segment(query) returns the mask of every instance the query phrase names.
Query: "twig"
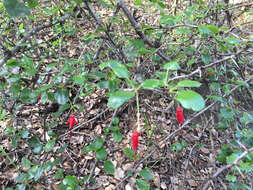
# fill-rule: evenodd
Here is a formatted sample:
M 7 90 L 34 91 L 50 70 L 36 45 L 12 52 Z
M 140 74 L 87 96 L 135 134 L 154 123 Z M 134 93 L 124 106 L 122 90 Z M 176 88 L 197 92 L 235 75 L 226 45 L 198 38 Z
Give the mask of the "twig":
M 238 164 L 239 161 L 251 152 L 253 152 L 253 148 L 251 148 L 247 150 L 242 153 L 234 162 L 220 168 L 212 175 L 211 180 L 210 178 L 206 184 L 205 184 L 203 188 L 204 190 L 207 189 L 212 179 L 216 178 L 217 177 L 225 170 L 233 166 Z
M 123 58 L 122 62 L 126 62 L 127 58 L 126 59 L 126 55 L 125 53 L 120 46 L 116 44 L 116 43 L 111 36 L 109 32 L 109 31 L 106 30 L 104 31 L 109 40 L 114 47 L 119 51 Z M 95 20 L 100 27 L 105 27 L 105 26 L 102 22 L 97 16 L 91 8 L 86 0 L 83 0 L 83 3 L 84 1 L 86 7 L 85 7 L 91 15 Z M 117 6 L 114 12 L 114 16 L 116 15 L 119 9 L 119 7 Z
M 30 37 L 34 35 L 38 32 L 44 29 L 52 26 L 62 22 L 71 16 L 75 13 L 76 9 L 74 9 L 74 10 L 69 13 L 68 13 L 63 16 L 58 20 L 53 22 L 53 21 L 40 25 L 34 28 L 25 34 L 24 36 L 13 49 L 9 51 L 8 54 L 7 53 L 1 61 L 0 59 L 0 67 L 2 67 L 11 57 L 15 55 L 15 53 L 19 51 L 22 46 L 23 43 L 27 41 Z
M 143 32 L 141 30 L 138 24 L 135 20 L 134 18 L 127 7 L 126 6 L 123 0 L 119 0 L 118 2 L 118 6 L 121 7 L 125 15 L 126 15 L 134 29 L 135 29 L 136 32 L 144 42 L 144 43 L 153 48 L 156 48 L 147 38 Z M 170 61 L 170 59 L 163 54 L 159 49 L 157 52 L 158 55 L 166 61 Z

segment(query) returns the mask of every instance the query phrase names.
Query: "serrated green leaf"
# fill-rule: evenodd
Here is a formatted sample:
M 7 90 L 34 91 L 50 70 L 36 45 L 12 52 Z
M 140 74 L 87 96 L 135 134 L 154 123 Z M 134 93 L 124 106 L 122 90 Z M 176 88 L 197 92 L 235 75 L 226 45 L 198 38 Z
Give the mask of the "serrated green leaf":
M 147 168 L 143 170 L 138 171 L 140 172 L 138 173 L 146 180 L 152 180 L 153 178 L 153 177 L 149 169 Z
M 112 173 L 113 175 L 115 171 L 114 166 L 111 161 L 108 161 L 108 160 L 104 162 L 104 168 L 107 173 L 112 175 Z
M 98 160 L 105 160 L 107 157 L 107 153 L 105 149 L 103 148 L 99 149 L 101 150 L 97 150 L 95 155 Z
M 177 85 L 177 87 L 200 87 L 201 85 L 201 83 L 197 81 L 187 80 L 184 80 L 180 81 Z
M 143 190 L 149 190 L 150 189 L 150 185 L 144 181 L 139 179 L 136 179 L 136 182 L 138 189 Z
M 170 61 L 172 62 L 169 62 L 164 65 L 163 64 L 163 69 L 168 70 L 173 70 L 174 71 L 180 69 L 180 67 L 178 63 L 179 62 L 174 61 Z
M 162 81 L 157 79 L 148 79 L 146 80 L 140 85 L 144 88 L 153 89 L 157 88 L 162 85 Z
M 57 103 L 63 105 L 61 104 L 66 104 L 68 102 L 69 98 L 69 92 L 67 90 L 61 89 L 59 91 L 58 89 L 54 95 L 55 100 L 56 98 Z
M 44 148 L 45 152 L 49 152 L 54 148 L 55 144 L 55 140 L 49 140 L 46 144 Z
M 183 107 L 187 109 L 192 109 L 194 111 L 199 111 L 205 107 L 205 103 L 204 100 L 201 95 L 198 94 L 198 93 L 191 90 L 182 90 L 177 93 L 176 100 L 180 102 Z
M 125 103 L 126 102 L 133 97 L 134 97 L 135 93 L 133 92 L 124 91 L 122 90 L 123 91 L 119 91 L 113 92 L 108 94 L 109 98 L 108 104 L 107 102 L 108 107 L 114 108 L 114 109 L 119 107 Z

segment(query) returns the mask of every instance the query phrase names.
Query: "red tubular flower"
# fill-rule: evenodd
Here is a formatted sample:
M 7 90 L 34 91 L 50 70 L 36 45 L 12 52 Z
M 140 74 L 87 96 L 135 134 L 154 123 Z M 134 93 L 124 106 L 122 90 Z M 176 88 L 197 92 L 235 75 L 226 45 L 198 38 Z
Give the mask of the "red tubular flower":
M 67 124 L 69 124 L 69 132 L 70 130 L 69 136 L 69 140 L 72 136 L 72 130 L 73 126 L 77 124 L 77 122 L 74 115 L 72 113 L 69 117 L 68 122 L 67 120 Z
M 135 153 L 136 154 L 138 147 L 138 138 L 140 135 L 140 133 L 136 131 L 134 131 L 132 135 L 132 148 Z
M 181 107 L 178 107 L 176 111 L 177 121 L 180 125 L 182 125 L 184 120 L 184 118 L 183 111 Z
M 37 98 L 38 99 L 38 103 L 41 99 L 41 94 L 39 94 Z

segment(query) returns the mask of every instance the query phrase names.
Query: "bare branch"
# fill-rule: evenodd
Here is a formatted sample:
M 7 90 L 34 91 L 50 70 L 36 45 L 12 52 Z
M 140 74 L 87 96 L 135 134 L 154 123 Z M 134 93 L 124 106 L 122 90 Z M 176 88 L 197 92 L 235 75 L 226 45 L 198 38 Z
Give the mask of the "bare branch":
M 22 46 L 22 44 L 26 42 L 29 38 L 38 32 L 46 28 L 48 28 L 59 23 L 64 22 L 64 21 L 75 13 L 76 9 L 74 9 L 74 10 L 69 13 L 68 13 L 63 16 L 58 20 L 56 21 L 52 21 L 38 26 L 34 28 L 24 35 L 24 36 L 13 49 L 9 51 L 8 54 L 7 53 L 1 61 L 0 59 L 0 67 L 1 67 L 13 56 L 19 51 Z

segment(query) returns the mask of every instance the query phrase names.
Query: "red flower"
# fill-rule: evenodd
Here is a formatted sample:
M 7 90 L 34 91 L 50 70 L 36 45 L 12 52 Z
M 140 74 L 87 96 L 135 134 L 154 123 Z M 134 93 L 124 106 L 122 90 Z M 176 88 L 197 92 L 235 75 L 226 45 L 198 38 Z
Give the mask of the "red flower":
M 136 152 L 138 148 L 138 138 L 140 135 L 140 133 L 136 131 L 134 131 L 132 135 L 132 148 L 136 155 Z
M 38 99 L 38 103 L 41 99 L 41 94 L 39 94 L 37 98 Z
M 69 140 L 72 136 L 72 129 L 74 125 L 78 124 L 76 120 L 74 115 L 72 113 L 69 117 L 68 122 L 67 120 L 67 124 L 69 124 L 69 132 L 70 130 L 69 136 Z
M 182 125 L 184 120 L 184 118 L 183 111 L 181 107 L 178 107 L 176 111 L 177 121 L 180 125 Z

